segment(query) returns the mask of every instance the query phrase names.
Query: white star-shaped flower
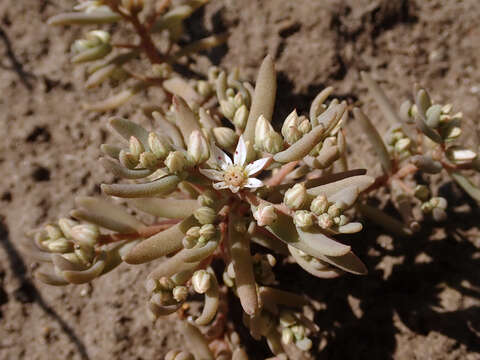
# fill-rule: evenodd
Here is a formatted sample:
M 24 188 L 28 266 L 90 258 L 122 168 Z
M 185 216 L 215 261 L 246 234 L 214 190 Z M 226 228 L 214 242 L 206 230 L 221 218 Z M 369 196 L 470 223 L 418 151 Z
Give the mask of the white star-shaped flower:
M 214 144 L 212 146 L 212 154 L 217 164 L 221 171 L 212 169 L 198 169 L 202 174 L 210 179 L 218 181 L 212 185 L 216 190 L 229 188 L 233 193 L 237 193 L 242 188 L 252 188 L 254 189 L 263 186 L 263 182 L 255 178 L 251 177 L 261 171 L 266 166 L 270 159 L 271 158 L 263 158 L 255 161 L 245 166 L 247 151 L 246 145 L 242 136 L 240 136 L 234 155 L 233 163 L 228 155 Z

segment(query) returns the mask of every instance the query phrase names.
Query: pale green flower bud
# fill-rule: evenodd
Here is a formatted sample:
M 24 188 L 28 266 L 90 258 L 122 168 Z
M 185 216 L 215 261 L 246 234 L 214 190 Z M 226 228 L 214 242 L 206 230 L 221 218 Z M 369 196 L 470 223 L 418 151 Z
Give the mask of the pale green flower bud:
M 200 195 L 199 195 L 197 199 L 200 205 L 203 206 L 212 206 L 215 202 L 216 197 L 214 192 L 210 190 L 207 190 Z
M 296 341 L 295 343 L 296 347 L 303 351 L 309 351 L 312 347 L 312 341 L 307 337 L 305 337 L 301 339 Z
M 185 236 L 182 240 L 182 246 L 186 249 L 190 249 L 194 247 L 198 243 L 199 239 L 198 237 Z
M 211 279 L 212 275 L 208 272 L 205 270 L 197 270 L 193 275 L 191 280 L 195 291 L 200 294 L 202 294 L 209 290 L 209 289 L 211 285 Z
M 349 220 L 346 216 L 342 214 L 342 215 L 339 216 L 334 218 L 333 220 L 334 224 L 338 226 L 342 226 L 347 224 Z
M 191 227 L 187 230 L 186 235 L 194 238 L 198 238 L 200 235 L 200 227 L 198 226 L 194 226 L 192 227 Z
M 403 139 L 399 139 L 395 144 L 395 151 L 398 153 L 400 153 L 406 150 L 410 147 L 411 143 L 411 140 L 408 138 L 401 138 Z
M 166 355 L 164 360 L 195 360 L 194 356 L 190 353 L 182 351 L 176 350 L 170 350 Z
M 241 93 L 238 93 L 234 96 L 233 101 L 234 105 L 238 108 L 237 109 L 244 105 L 244 101 L 243 97 Z
M 311 124 L 309 120 L 303 116 L 302 115 L 299 119 L 299 120 L 303 119 L 303 121 L 301 121 L 298 127 L 298 128 L 302 134 L 306 134 L 310 132 L 312 128 Z
M 46 225 L 45 228 L 45 230 L 49 239 L 54 240 L 61 238 L 64 236 L 60 228 L 55 225 Z
M 274 206 L 270 205 L 265 205 L 261 204 L 258 208 L 257 211 L 255 211 L 253 215 L 259 226 L 267 226 L 272 224 L 277 218 L 277 214 L 276 214 Z
M 207 241 L 213 238 L 216 234 L 217 233 L 216 228 L 213 224 L 206 224 L 201 227 L 199 231 L 200 236 L 201 236 Z
M 272 132 L 266 136 L 264 143 L 264 150 L 269 153 L 274 154 L 279 152 L 282 151 L 284 142 L 282 136 L 276 132 Z
M 433 210 L 434 206 L 432 205 L 430 201 L 429 201 L 422 203 L 421 208 L 421 209 L 423 213 L 429 213 Z
M 286 344 L 287 345 L 293 343 L 294 337 L 294 335 L 291 329 L 289 328 L 285 328 L 282 330 L 281 339 L 282 343 Z
M 446 199 L 442 197 L 433 197 L 430 199 L 430 203 L 432 206 L 432 208 L 436 208 L 444 210 L 447 208 L 448 204 Z
M 415 188 L 414 192 L 414 196 L 418 199 L 422 201 L 427 201 L 430 195 L 430 192 L 428 188 L 424 185 L 417 185 Z
M 139 162 L 141 166 L 145 168 L 154 170 L 158 168 L 159 164 L 159 161 L 157 157 L 151 152 L 143 152 L 140 156 Z
M 293 187 L 287 190 L 284 196 L 284 201 L 285 205 L 292 209 L 296 210 L 303 207 L 307 201 L 307 192 L 304 183 L 300 183 L 293 186 Z
M 72 251 L 73 250 L 73 246 L 72 242 L 62 237 L 63 238 L 56 238 L 58 239 L 48 241 L 47 246 L 49 250 L 50 251 L 56 253 L 67 253 Z
M 175 152 L 170 152 L 164 162 L 170 173 L 177 173 L 183 171 L 185 167 L 186 167 L 188 162 L 184 154 L 180 151 L 173 151 Z
M 265 150 L 265 145 L 264 145 L 268 135 L 273 132 L 274 133 L 275 132 L 273 128 L 263 115 L 260 115 L 257 121 L 255 131 L 255 147 L 260 150 Z
M 462 133 L 462 129 L 460 127 L 454 126 L 450 128 L 449 127 L 447 134 L 446 132 L 445 137 L 446 141 L 451 141 L 458 138 Z
M 458 164 L 461 163 L 470 162 L 474 160 L 477 156 L 477 155 L 474 151 L 458 146 L 450 146 L 446 151 L 446 155 L 449 160 L 453 162 Z
M 298 115 L 295 109 L 287 117 L 284 122 L 282 127 L 281 132 L 286 142 L 291 145 L 300 139 L 304 135 L 298 128 L 300 123 Z
M 236 276 L 234 267 L 233 262 L 230 262 L 227 267 L 227 273 L 230 278 L 235 279 Z
M 125 151 L 126 150 L 121 150 L 119 154 L 119 160 L 122 165 L 129 169 L 133 169 L 138 165 L 139 161 L 139 157 Z
M 325 194 L 320 194 L 313 200 L 310 206 L 310 209 L 314 214 L 319 215 L 324 213 L 327 211 L 329 204 L 327 197 Z
M 74 252 L 78 257 L 84 264 L 91 265 L 94 255 L 94 251 L 93 247 L 83 247 L 75 244 L 74 248 Z
M 83 224 L 72 227 L 71 232 L 71 236 L 75 242 L 83 246 L 90 246 L 90 247 L 94 246 L 97 242 L 100 234 L 99 230 L 97 226 L 92 224 Z
M 295 324 L 297 321 L 296 317 L 295 317 L 291 311 L 287 310 L 283 310 L 280 314 L 280 316 L 279 320 L 282 327 L 289 327 Z
M 110 36 L 107 32 L 100 30 L 95 30 L 87 33 L 85 39 L 76 40 L 73 44 L 71 49 L 74 55 L 72 58 L 72 62 L 77 63 L 97 60 L 102 58 L 106 56 L 112 49 L 110 42 Z
M 320 215 L 319 215 L 317 219 L 318 223 L 319 226 L 324 229 L 327 229 L 333 226 L 333 221 L 331 217 L 328 213 L 324 213 Z
M 231 119 L 234 117 L 236 111 L 236 107 L 233 101 L 225 100 L 220 100 L 220 105 L 221 111 L 226 118 Z
M 203 163 L 209 159 L 210 155 L 209 147 L 207 141 L 201 132 L 196 130 L 190 134 L 188 144 L 188 152 L 196 165 Z
M 328 213 L 332 218 L 335 217 L 339 216 L 341 212 L 341 208 L 336 204 L 332 204 L 328 209 Z
M 70 237 L 70 232 L 72 227 L 79 224 L 77 223 L 79 222 L 69 219 L 65 218 L 61 218 L 60 220 L 59 218 L 58 224 L 62 232 L 66 237 Z
M 233 148 L 237 145 L 238 141 L 238 136 L 235 132 L 235 131 L 227 127 L 218 127 L 213 129 L 213 134 L 216 142 L 219 146 L 221 148 L 225 149 L 229 149 Z
M 300 211 L 296 211 L 294 215 L 293 220 L 296 226 L 303 227 L 308 227 L 312 226 L 314 222 L 314 218 L 312 213 L 308 211 L 304 210 L 298 210 Z
M 131 154 L 138 158 L 142 152 L 143 153 L 145 150 L 145 149 L 143 145 L 137 137 L 133 136 L 131 136 L 129 140 L 129 149 Z
M 186 300 L 188 296 L 188 288 L 185 286 L 177 286 L 172 290 L 173 298 L 178 302 L 182 302 Z
M 304 326 L 300 325 L 295 325 L 291 327 L 291 329 L 294 335 L 295 339 L 299 340 L 304 338 L 305 334 L 305 330 Z
M 62 254 L 62 258 L 63 257 L 67 260 L 74 264 L 81 265 L 83 265 L 83 263 L 79 257 L 73 252 L 70 252 Z
M 233 123 L 236 127 L 240 129 L 244 129 L 245 128 L 249 113 L 248 109 L 245 105 L 241 105 L 236 111 L 233 119 Z
M 209 224 L 212 224 L 215 220 L 217 215 L 214 209 L 213 209 L 209 207 L 203 206 L 194 211 L 194 216 L 201 225 Z
M 231 278 L 226 271 L 225 271 L 222 276 L 224 283 L 229 287 L 233 287 L 234 285 L 234 279 Z
M 159 159 L 165 159 L 171 149 L 170 145 L 164 141 L 160 140 L 159 136 L 156 133 L 152 132 L 148 134 L 148 143 L 151 150 L 154 155 Z
M 211 84 L 208 82 L 203 80 L 199 80 L 197 83 L 196 88 L 198 93 L 203 96 L 205 97 L 209 96 L 212 92 L 213 89 L 212 88 Z
M 172 279 L 170 277 L 162 276 L 158 281 L 159 285 L 162 290 L 166 290 L 169 291 L 173 289 L 176 285 Z
M 233 99 L 235 95 L 235 90 L 232 88 L 227 88 L 225 92 L 226 97 L 233 103 Z

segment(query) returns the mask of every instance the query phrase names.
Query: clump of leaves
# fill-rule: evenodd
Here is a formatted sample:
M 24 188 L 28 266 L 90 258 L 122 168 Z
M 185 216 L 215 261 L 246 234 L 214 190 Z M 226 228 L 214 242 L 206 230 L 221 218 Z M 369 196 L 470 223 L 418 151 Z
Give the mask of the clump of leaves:
M 144 0 L 79 0 L 79 4 L 75 6 L 72 12 L 62 13 L 52 17 L 47 21 L 51 25 L 93 25 L 97 26 L 116 23 L 122 27 L 115 27 L 115 33 L 111 34 L 106 30 L 97 29 L 88 31 L 83 38 L 75 41 L 71 47 L 71 62 L 76 63 L 88 63 L 85 87 L 89 89 L 94 88 L 107 81 L 113 86 L 124 88 L 108 98 L 95 103 L 85 104 L 88 110 L 103 111 L 114 109 L 125 103 L 137 93 L 151 87 L 160 87 L 169 95 L 189 92 L 191 97 L 198 99 L 209 96 L 212 90 L 202 81 L 197 88 L 191 88 L 190 84 L 173 71 L 174 67 L 187 66 L 180 63 L 182 59 L 196 53 L 222 44 L 226 38 L 225 34 L 211 36 L 192 42 L 185 42 L 184 22 L 200 7 L 206 4 L 209 0 L 189 0 L 173 7 L 170 0 L 144 3 Z
M 451 115 L 451 106 L 433 104 L 425 90 L 417 88 L 414 94 L 415 104 L 406 101 L 396 113 L 383 92 L 368 74 L 361 75 L 391 126 L 385 141 L 360 108 L 353 108 L 353 114 L 376 151 L 384 172 L 376 178 L 366 175 L 366 169 L 348 169 L 344 127 L 350 114 L 347 103 L 331 97 L 334 88 L 329 87 L 320 92 L 313 101 L 307 114 L 298 114 L 295 109 L 285 118 L 280 129 L 272 127 L 276 89 L 276 75 L 272 59 L 268 55 L 261 65 L 255 86 L 241 80 L 238 70 L 227 72 L 213 66 L 205 80 L 187 81 L 164 70 L 182 56 L 217 43 L 219 39 L 213 38 L 178 49 L 174 45 L 182 33 L 182 20 L 205 1 L 190 1 L 179 7 L 169 8 L 169 1 L 161 1 L 155 12 L 138 16 L 145 9 L 141 0 L 107 1 L 83 1 L 76 12 L 58 15 L 49 21 L 54 24 L 96 24 L 123 21 L 131 23 L 140 38 L 139 45 L 119 46 L 111 41 L 109 34 L 96 29 L 73 45 L 73 62 L 101 60 L 91 67 L 87 86 L 96 85 L 119 74 L 137 80 L 127 90 L 91 107 L 102 111 L 118 106 L 140 89 L 159 84 L 171 95 L 171 104 L 145 109 L 144 113 L 153 119 L 153 129 L 147 129 L 124 118 L 113 117 L 108 124 L 121 140 L 101 146 L 104 155 L 98 162 L 123 182 L 101 186 L 104 195 L 123 199 L 126 206 L 102 198 L 78 197 L 70 216 L 47 225 L 35 234 L 32 256 L 47 264 L 36 272 L 37 278 L 51 285 L 79 284 L 89 282 L 107 273 L 123 262 L 136 265 L 154 261 L 158 265 L 146 278 L 147 310 L 153 320 L 176 312 L 182 321 L 180 331 L 185 335 L 186 349 L 169 351 L 165 359 L 249 359 L 232 324 L 228 322 L 227 290 L 236 295 L 243 311 L 243 322 L 255 340 L 265 339 L 276 359 L 308 359 L 313 337 L 319 330 L 305 311 L 309 304 L 305 297 L 281 289 L 274 270 L 278 259 L 289 259 L 317 278 L 334 278 L 346 273 L 361 275 L 368 271 L 354 254 L 345 235 L 362 231 L 362 224 L 355 220 L 355 210 L 397 234 L 410 235 L 421 226 L 415 209 L 440 221 L 445 218 L 446 199 L 432 195 L 427 175 L 445 171 L 476 200 L 480 200 L 479 191 L 466 175 L 468 170 L 479 171 L 480 164 L 476 153 L 455 143 L 460 133 L 461 113 Z M 382 187 L 386 188 L 402 217 L 400 221 L 367 204 L 368 195 Z M 126 64 L 142 54 L 163 74 L 158 77 L 140 77 L 126 69 Z M 160 52 L 150 36 L 157 31 L 167 31 L 168 52 Z M 198 314 L 186 305 L 195 293 L 204 295 L 204 306 Z M 132 215 L 130 207 L 156 219 L 149 224 Z M 130 50 L 104 59 L 114 48 Z M 223 262 L 222 270 L 214 271 L 212 262 Z M 426 174 L 420 185 L 415 174 Z
M 186 326 L 204 346 L 191 348 L 195 358 L 218 358 L 215 348 L 231 354 L 235 349 L 230 340 L 235 333 L 225 328 L 217 313 L 225 300 L 222 289 L 228 288 L 238 297 L 244 313 L 244 322 L 255 339 L 266 338 L 272 352 L 295 358 L 312 347 L 311 337 L 317 326 L 303 315 L 302 308 L 308 302 L 301 296 L 278 289 L 273 269 L 278 256 L 289 256 L 303 269 L 320 278 L 337 277 L 343 273 L 364 274 L 367 270 L 348 245 L 337 240 L 336 235 L 359 232 L 363 225 L 352 220 L 350 211 L 360 195 L 375 182 L 363 169 L 334 172 L 334 164 L 345 155 L 345 143 L 342 126 L 348 115 L 346 103 L 335 100 L 323 105 L 331 89 L 321 92 L 312 104 L 309 115 L 298 115 L 295 110 L 286 118 L 279 133 L 271 125 L 276 88 L 276 76 L 272 60 L 268 56 L 261 66 L 255 88 L 220 69 L 212 69 L 209 80 L 216 91 L 217 102 L 208 109 L 200 104 L 190 107 L 182 98 L 174 96 L 172 106 L 166 113 L 153 112 L 156 128 L 148 130 L 126 119 L 112 118 L 109 125 L 125 141 L 125 145 L 115 144 L 102 145 L 104 156 L 99 163 L 119 177 L 130 179 L 132 183 L 102 184 L 104 194 L 126 199 L 128 205 L 158 218 L 156 222 L 147 224 L 130 215 L 127 209 L 103 199 L 81 197 L 76 199 L 77 208 L 67 218 L 48 225 L 35 235 L 36 257 L 51 264 L 51 270 L 42 269 L 36 273 L 41 280 L 53 285 L 88 282 L 108 272 L 122 262 L 137 264 L 158 260 L 158 266 L 146 279 L 146 288 L 149 294 L 147 309 L 154 319 L 177 311 L 185 317 L 183 306 L 193 292 L 205 295 L 205 303 L 201 314 L 189 314 L 195 326 L 214 328 L 217 342 L 210 351 L 206 344 L 215 339 L 205 337 L 191 324 Z M 221 259 L 225 267 L 223 273 L 215 273 L 210 266 L 214 258 Z M 261 252 L 252 253 L 252 243 L 256 243 Z M 217 334 L 226 334 L 226 338 L 220 341 Z M 221 114 L 230 126 L 220 121 Z
M 409 235 L 418 230 L 423 216 L 430 216 L 437 221 L 446 220 L 447 199 L 433 194 L 431 179 L 433 175 L 445 172 L 476 201 L 480 201 L 480 190 L 473 183 L 468 174 L 480 172 L 480 160 L 476 152 L 460 144 L 458 140 L 462 132 L 461 128 L 462 112 L 454 113 L 452 104 L 434 104 L 426 90 L 415 85 L 413 101 L 404 101 L 397 113 L 382 90 L 369 74 L 362 73 L 363 79 L 381 110 L 383 115 L 390 122 L 390 129 L 383 140 L 368 118 L 359 108 L 353 110 L 355 118 L 360 124 L 379 158 L 384 174 L 377 179 L 370 191 L 383 186 L 387 189 L 393 203 L 401 216 L 401 222 L 362 202 L 358 207 L 362 213 L 388 230 L 401 235 Z

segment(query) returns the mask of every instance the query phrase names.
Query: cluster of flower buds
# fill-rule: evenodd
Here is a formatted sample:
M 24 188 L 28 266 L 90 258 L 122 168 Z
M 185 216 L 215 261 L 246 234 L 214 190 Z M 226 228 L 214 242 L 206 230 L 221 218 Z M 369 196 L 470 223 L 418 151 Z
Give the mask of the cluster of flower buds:
M 393 126 L 389 131 L 387 135 L 387 143 L 390 147 L 391 154 L 395 156 L 399 160 L 403 160 L 413 155 L 412 146 L 413 144 L 411 140 L 404 132 L 401 126 Z
M 111 52 L 112 48 L 110 41 L 110 35 L 108 32 L 101 30 L 94 30 L 87 33 L 84 39 L 80 39 L 75 41 L 72 46 L 71 50 L 73 54 L 72 62 L 76 63 L 87 62 L 98 60 L 103 58 Z
M 101 273 L 106 265 L 105 261 L 106 253 L 97 251 L 95 247 L 97 245 L 100 234 L 99 229 L 96 225 L 86 223 L 82 223 L 66 218 L 62 218 L 55 224 L 47 224 L 44 229 L 36 233 L 34 239 L 39 252 L 34 253 L 39 260 L 53 263 L 54 273 L 44 272 L 37 273 L 38 277 L 43 281 L 55 285 L 63 285 L 69 283 L 81 283 L 90 281 Z
M 212 87 L 215 89 L 219 103 L 221 112 L 226 118 L 232 122 L 236 129 L 241 130 L 245 128 L 249 113 L 252 95 L 252 89 L 250 84 L 240 81 L 238 71 L 234 71 L 227 75 L 227 73 L 213 66 L 209 71 L 208 82 L 209 80 L 210 87 L 203 83 L 198 85 L 199 93 L 206 92 Z
M 315 196 L 308 193 L 304 183 L 298 183 L 286 191 L 284 197 L 284 204 L 294 211 L 293 220 L 296 226 L 306 229 L 316 225 L 325 230 L 329 229 L 341 233 L 351 233 L 360 231 L 362 227 L 360 223 L 351 223 L 348 218 L 343 212 L 353 206 L 358 196 L 358 191 L 354 187 L 344 189 L 328 199 L 325 193 L 321 193 Z
M 441 221 L 445 220 L 447 215 L 446 211 L 448 204 L 446 199 L 442 197 L 431 197 L 430 190 L 424 185 L 417 185 L 414 192 L 414 196 L 421 201 L 421 209 L 423 213 L 428 214 L 432 214 L 433 219 L 437 221 Z
M 307 337 L 307 329 L 293 311 L 287 310 L 283 310 L 280 314 L 279 321 L 281 329 L 281 341 L 285 344 L 290 344 L 294 343 L 299 349 L 303 351 L 307 351 L 311 349 L 312 345 L 311 339 Z

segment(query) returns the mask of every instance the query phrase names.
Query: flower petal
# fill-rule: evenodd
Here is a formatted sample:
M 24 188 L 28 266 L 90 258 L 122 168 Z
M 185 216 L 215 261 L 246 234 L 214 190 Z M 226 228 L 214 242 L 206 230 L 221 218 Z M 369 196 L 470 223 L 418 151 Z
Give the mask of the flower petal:
M 249 178 L 244 186 L 245 187 L 252 188 L 256 188 L 264 186 L 262 181 L 255 178 Z
M 240 188 L 241 187 L 237 186 L 230 185 L 228 186 L 233 193 L 237 193 L 240 189 Z
M 213 149 L 212 154 L 215 160 L 218 165 L 222 170 L 226 170 L 231 164 L 232 166 L 232 161 L 228 155 L 222 150 L 220 148 L 213 144 L 212 149 Z
M 244 141 L 243 136 L 240 136 L 239 139 L 236 149 L 234 153 L 234 165 L 238 165 L 243 167 L 245 163 L 247 154 L 247 150 L 246 145 Z
M 201 174 L 202 174 L 205 176 L 210 179 L 219 181 L 223 180 L 223 173 L 219 171 L 211 169 L 204 169 L 200 168 L 199 170 Z
M 222 182 L 215 183 L 212 185 L 214 189 L 218 190 L 227 188 L 228 186 L 224 181 L 220 181 Z
M 270 158 L 266 157 L 268 158 L 264 158 L 254 161 L 253 163 L 249 164 L 245 167 L 245 171 L 246 171 L 248 176 L 254 175 L 255 174 L 261 171 L 266 165 L 270 159 Z

